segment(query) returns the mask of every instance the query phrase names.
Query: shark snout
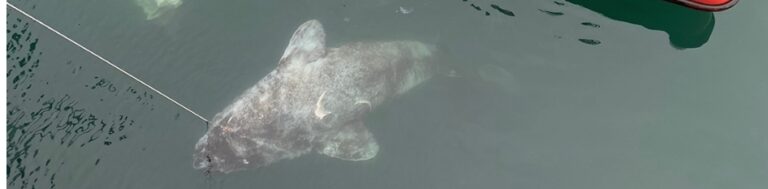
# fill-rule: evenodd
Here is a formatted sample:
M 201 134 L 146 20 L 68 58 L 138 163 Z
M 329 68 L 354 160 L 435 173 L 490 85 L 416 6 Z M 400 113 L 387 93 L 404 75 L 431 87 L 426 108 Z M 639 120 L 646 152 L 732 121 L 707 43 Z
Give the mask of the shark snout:
M 208 135 L 206 134 L 199 140 L 195 146 L 195 152 L 193 155 L 193 167 L 196 169 L 207 169 L 210 167 L 211 163 L 211 159 L 210 154 L 207 149 L 208 139 Z
M 220 127 L 215 127 L 200 139 L 195 146 L 195 152 L 193 155 L 193 166 L 195 169 L 204 170 L 207 172 L 229 172 L 238 168 L 233 166 L 232 162 L 237 157 L 226 138 L 221 136 L 222 131 Z

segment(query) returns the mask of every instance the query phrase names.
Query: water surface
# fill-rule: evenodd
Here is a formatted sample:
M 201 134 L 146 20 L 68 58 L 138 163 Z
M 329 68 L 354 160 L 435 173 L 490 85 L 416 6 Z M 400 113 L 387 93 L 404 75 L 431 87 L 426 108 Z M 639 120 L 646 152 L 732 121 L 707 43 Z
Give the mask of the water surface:
M 768 6 L 768 1 L 744 1 L 729 11 L 690 17 L 692 21 L 712 24 L 665 24 L 664 15 L 645 16 L 649 11 L 609 11 L 622 4 L 586 3 L 582 1 L 407 1 L 385 0 L 353 1 L 212 1 L 190 0 L 150 20 L 136 1 L 9 1 L 209 118 L 274 68 L 294 29 L 309 18 L 323 21 L 330 46 L 364 40 L 416 40 L 436 44 L 445 51 L 444 64 L 454 66 L 460 78 L 437 77 L 367 116 L 366 124 L 382 146 L 377 157 L 368 161 L 348 162 L 313 154 L 261 168 L 224 175 L 207 175 L 191 167 L 194 143 L 205 133 L 205 123 L 9 8 L 7 25 L 8 139 L 8 188 L 488 188 L 766 188 L 768 175 L 768 76 L 767 19 L 759 8 Z M 692 30 L 711 33 L 707 36 L 687 36 L 679 34 Z M 667 16 L 689 15 L 678 11 Z

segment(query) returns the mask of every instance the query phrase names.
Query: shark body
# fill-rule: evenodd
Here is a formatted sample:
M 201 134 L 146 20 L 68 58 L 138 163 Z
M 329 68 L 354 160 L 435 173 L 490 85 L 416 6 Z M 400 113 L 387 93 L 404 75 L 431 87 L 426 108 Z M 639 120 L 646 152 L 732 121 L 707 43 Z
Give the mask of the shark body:
M 247 90 L 229 106 L 215 116 L 208 131 L 196 144 L 193 166 L 198 169 L 225 173 L 250 168 L 265 166 L 283 159 L 291 159 L 313 151 L 335 158 L 354 161 L 367 160 L 376 156 L 379 147 L 373 136 L 364 125 L 363 116 L 388 100 L 407 91 L 432 77 L 435 72 L 435 47 L 416 41 L 368 42 L 349 43 L 336 48 L 326 48 L 325 43 L 325 34 L 321 23 L 312 19 L 302 24 L 294 33 L 277 67 L 254 86 Z

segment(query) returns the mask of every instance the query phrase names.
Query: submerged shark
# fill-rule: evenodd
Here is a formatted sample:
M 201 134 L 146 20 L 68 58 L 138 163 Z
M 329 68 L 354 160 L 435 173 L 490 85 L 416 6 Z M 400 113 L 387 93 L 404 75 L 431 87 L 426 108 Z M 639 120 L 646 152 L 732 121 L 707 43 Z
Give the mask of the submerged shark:
M 248 168 L 262 167 L 283 159 L 291 159 L 313 151 L 338 159 L 354 161 L 368 160 L 375 157 L 379 149 L 377 142 L 364 124 L 363 117 L 369 112 L 386 101 L 405 92 L 432 77 L 435 72 L 435 48 L 430 45 L 414 41 L 368 42 L 349 43 L 336 48 L 325 47 L 325 33 L 320 21 L 310 20 L 301 25 L 294 33 L 276 68 L 214 117 L 206 134 L 197 142 L 193 156 L 193 166 L 197 169 L 227 173 Z
M 146 16 L 146 20 L 152 20 L 162 16 L 165 14 L 170 13 L 177 8 L 183 4 L 182 0 L 134 0 L 137 5 L 141 7 L 144 12 Z

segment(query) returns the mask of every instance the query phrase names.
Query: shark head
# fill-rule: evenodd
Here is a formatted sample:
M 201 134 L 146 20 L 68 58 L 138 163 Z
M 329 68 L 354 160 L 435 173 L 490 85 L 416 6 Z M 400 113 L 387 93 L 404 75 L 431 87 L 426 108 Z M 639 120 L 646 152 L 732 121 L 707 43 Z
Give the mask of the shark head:
M 231 146 L 230 141 L 225 138 L 227 137 L 208 137 L 211 136 L 220 136 L 224 131 L 223 127 L 213 127 L 210 132 L 202 137 L 195 146 L 195 152 L 193 156 L 193 167 L 196 169 L 203 169 L 209 172 L 228 172 L 236 170 L 250 162 L 245 159 L 239 158 L 234 148 L 221 148 L 217 146 Z
M 261 167 L 282 159 L 293 158 L 310 151 L 311 147 L 310 143 L 313 136 L 306 126 L 307 122 L 301 119 L 293 119 L 293 115 L 287 114 L 283 110 L 289 105 L 282 102 L 276 93 L 280 87 L 275 87 L 277 83 L 273 72 L 265 77 L 256 85 L 247 91 L 211 120 L 209 129 L 205 135 L 201 137 L 195 146 L 195 152 L 193 156 L 193 166 L 197 169 L 202 169 L 213 172 L 221 172 L 226 173 L 251 167 Z
M 242 127 L 237 126 L 243 121 L 247 121 L 251 124 L 255 124 L 268 129 L 268 123 L 261 121 L 255 121 L 243 120 L 237 117 L 238 115 L 229 112 L 218 117 L 212 122 L 212 126 L 206 134 L 199 140 L 195 146 L 195 152 L 193 156 L 193 167 L 197 169 L 203 169 L 212 172 L 222 172 L 226 173 L 248 167 L 253 161 L 255 165 L 266 163 L 264 157 L 250 157 L 247 153 L 249 140 L 243 136 Z
M 195 152 L 193 156 L 193 167 L 211 172 L 219 172 L 226 173 L 248 168 L 261 167 L 283 159 L 290 159 L 310 151 L 313 134 L 307 127 L 302 126 L 307 124 L 299 120 L 289 119 L 290 116 L 280 115 L 267 104 L 261 104 L 257 106 L 231 107 L 226 111 L 217 115 L 207 133 L 195 144 Z

